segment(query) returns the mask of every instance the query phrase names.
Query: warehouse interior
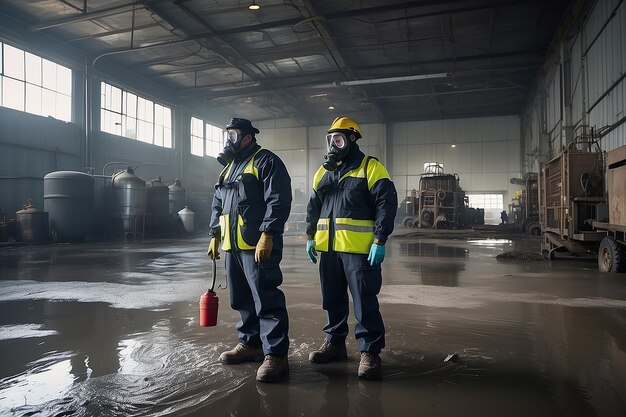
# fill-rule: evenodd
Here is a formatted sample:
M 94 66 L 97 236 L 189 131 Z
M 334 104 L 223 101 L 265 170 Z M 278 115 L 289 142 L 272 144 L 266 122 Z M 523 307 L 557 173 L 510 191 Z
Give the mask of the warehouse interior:
M 0 415 L 405 415 L 411 413 L 450 415 L 624 416 L 626 409 L 626 281 L 621 273 L 626 267 L 626 217 L 621 213 L 625 196 L 620 186 L 626 159 L 626 7 L 621 0 L 383 0 L 379 1 L 275 0 L 2 0 L 0 14 Z M 290 174 L 293 200 L 286 227 L 282 268 L 290 322 L 290 380 L 267 385 L 254 381 L 255 365 L 225 366 L 218 362 L 219 353 L 236 342 L 237 313 L 230 309 L 223 266 L 218 260 L 219 323 L 206 329 L 198 324 L 198 299 L 209 283 L 212 268 L 205 252 L 214 186 L 223 167 L 216 158 L 223 148 L 225 127 L 234 116 L 249 119 L 260 131 L 257 142 L 280 157 Z M 312 367 L 307 353 L 320 345 L 324 320 L 317 267 L 306 258 L 306 210 L 316 172 L 324 160 L 327 129 L 338 115 L 353 118 L 362 129 L 359 148 L 385 165 L 397 191 L 399 204 L 394 233 L 388 241 L 379 300 L 387 331 L 382 382 L 357 379 L 357 346 L 351 333 L 346 363 Z M 165 211 L 145 210 L 138 217 L 114 212 L 116 178 L 165 195 Z M 437 202 L 439 186 L 425 192 L 421 185 L 440 175 L 454 182 L 462 208 L 481 215 L 471 221 L 426 205 L 430 195 Z M 60 182 L 73 199 L 60 201 L 55 188 Z M 30 225 L 46 224 L 37 230 L 23 231 L 26 215 Z

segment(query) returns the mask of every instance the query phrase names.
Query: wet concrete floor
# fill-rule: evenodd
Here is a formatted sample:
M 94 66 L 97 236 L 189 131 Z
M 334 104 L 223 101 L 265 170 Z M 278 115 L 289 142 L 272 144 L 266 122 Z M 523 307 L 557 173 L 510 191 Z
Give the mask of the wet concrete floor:
M 383 268 L 384 285 L 379 299 L 387 330 L 387 348 L 382 352 L 384 380 L 377 383 L 357 379 L 358 351 L 352 334 L 348 340 L 349 360 L 343 363 L 312 366 L 307 360 L 309 351 L 320 346 L 324 321 L 316 266 L 307 261 L 302 237 L 287 237 L 282 266 L 291 327 L 290 378 L 284 383 L 264 384 L 255 382 L 256 364 L 225 366 L 218 362 L 219 353 L 236 343 L 235 325 L 239 316 L 228 307 L 228 290 L 220 290 L 219 326 L 204 329 L 198 326 L 198 299 L 209 284 L 210 267 L 205 252 L 207 238 L 121 243 L 37 246 L 0 249 L 0 416 L 143 416 L 147 415 L 238 416 L 622 416 L 626 415 L 626 275 L 598 273 L 594 260 L 498 261 L 496 255 L 510 251 L 539 251 L 538 238 L 492 239 L 472 237 L 395 237 L 390 240 Z M 224 281 L 223 262 L 218 269 L 219 281 Z M 458 361 L 444 361 L 452 353 L 458 354 Z

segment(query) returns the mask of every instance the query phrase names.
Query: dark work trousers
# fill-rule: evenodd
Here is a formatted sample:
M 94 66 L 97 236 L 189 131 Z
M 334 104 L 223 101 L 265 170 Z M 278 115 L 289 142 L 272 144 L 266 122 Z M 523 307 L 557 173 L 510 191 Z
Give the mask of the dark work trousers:
M 288 334 L 288 317 L 284 293 L 279 288 L 283 279 L 279 264 L 282 258 L 282 236 L 274 236 L 273 241 L 274 246 L 270 258 L 266 263 L 259 265 L 254 260 L 255 251 L 231 251 L 225 253 L 225 264 L 227 279 L 230 291 L 230 304 L 232 308 L 240 313 L 241 319 L 236 326 L 240 342 L 246 345 L 254 347 L 263 346 L 263 350 L 266 355 L 285 356 L 288 352 L 289 343 Z
M 381 265 L 371 266 L 367 260 L 367 255 L 344 253 L 331 251 L 320 253 L 320 276 L 323 308 L 327 313 L 327 323 L 323 330 L 327 335 L 326 339 L 335 345 L 344 343 L 348 333 L 349 298 L 347 292 L 349 288 L 353 301 L 354 314 L 357 322 L 355 328 L 355 335 L 361 352 L 379 353 L 385 345 L 385 331 L 377 297 L 382 285 Z

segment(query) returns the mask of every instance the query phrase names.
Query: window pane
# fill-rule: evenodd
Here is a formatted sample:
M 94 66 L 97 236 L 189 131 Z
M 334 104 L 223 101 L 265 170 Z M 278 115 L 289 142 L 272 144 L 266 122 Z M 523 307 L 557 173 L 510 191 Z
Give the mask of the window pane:
M 71 120 L 71 97 L 63 94 L 57 93 L 56 96 L 56 118 L 63 121 L 70 122 Z
M 46 59 L 42 60 L 43 68 L 43 84 L 42 82 L 43 87 L 53 90 L 57 90 L 57 65 Z
M 57 90 L 58 92 L 71 97 L 72 91 L 72 73 L 70 69 L 57 64 L 55 64 L 57 67 Z
M 41 87 L 29 84 L 26 84 L 26 101 L 25 110 L 30 113 L 38 115 L 42 115 L 42 91 Z
M 25 91 L 24 86 L 24 82 L 5 77 L 4 76 L 3 87 L 3 98 L 2 102 L 4 107 L 12 108 L 18 110 L 24 111 L 24 97 Z
M 191 140 L 191 154 L 199 156 L 203 156 L 203 148 L 202 144 L 203 140 L 202 139 L 192 135 Z
M 111 90 L 110 91 L 110 105 L 109 109 L 115 112 L 121 113 L 121 103 L 122 93 L 121 89 L 118 88 L 113 86 L 110 86 Z
M 171 129 L 169 128 L 164 128 L 163 133 L 164 131 L 164 141 L 163 146 L 168 148 L 172 148 L 172 138 Z
M 162 126 L 163 126 L 163 106 L 159 105 L 160 104 L 155 104 L 155 124 Z
M 123 119 L 123 125 L 122 129 L 123 133 L 123 136 L 134 139 L 138 138 L 137 137 L 137 119 L 126 116 Z
M 137 97 L 135 94 L 129 93 L 125 93 L 126 95 L 126 103 L 125 114 L 131 117 L 136 118 L 137 116 Z
M 26 77 L 25 78 L 27 82 L 40 86 L 42 82 L 42 59 L 39 57 L 29 53 L 25 53 L 25 73 Z M 28 105 L 28 99 L 27 101 L 27 107 Z
M 163 146 L 163 127 L 158 125 L 155 126 L 155 131 L 154 144 L 159 146 Z
M 42 108 L 41 115 L 45 117 L 50 116 L 56 116 L 56 93 L 50 90 L 42 89 Z
M 137 139 L 147 143 L 153 143 L 153 127 L 151 123 L 142 120 L 138 120 L 138 128 Z
M 171 109 L 167 107 L 164 106 L 163 113 L 164 124 L 163 125 L 168 128 L 171 129 L 172 125 L 172 120 Z
M 5 44 L 4 47 L 4 74 L 7 76 L 13 77 L 24 81 L 24 51 Z
M 192 117 L 191 122 L 191 135 L 198 137 L 203 137 L 202 124 L 202 120 L 198 119 L 199 118 Z
M 111 112 L 107 110 L 102 110 L 101 123 L 101 130 L 109 133 L 117 135 L 121 135 L 121 115 Z

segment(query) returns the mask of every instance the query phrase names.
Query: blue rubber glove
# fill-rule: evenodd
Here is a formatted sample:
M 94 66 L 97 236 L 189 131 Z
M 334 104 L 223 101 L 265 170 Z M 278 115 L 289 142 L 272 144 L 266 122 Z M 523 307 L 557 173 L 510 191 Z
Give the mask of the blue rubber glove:
M 313 240 L 307 240 L 306 249 L 307 254 L 309 258 L 312 263 L 317 263 L 317 252 L 315 249 L 315 241 Z
M 373 243 L 370 248 L 369 254 L 367 259 L 371 266 L 379 265 L 383 262 L 385 255 L 385 246 Z

